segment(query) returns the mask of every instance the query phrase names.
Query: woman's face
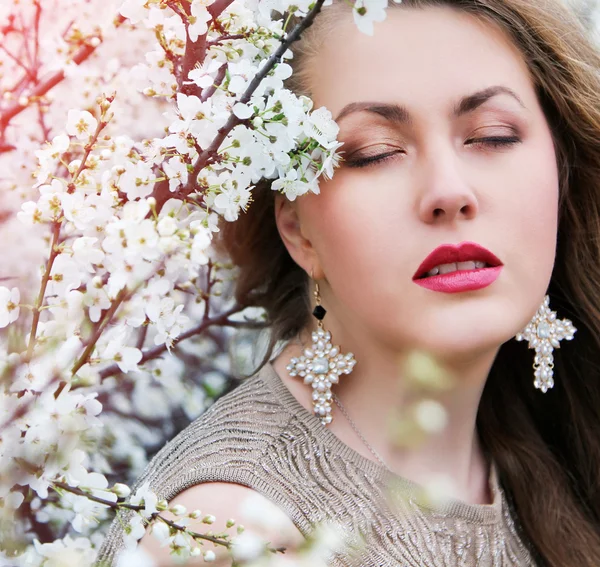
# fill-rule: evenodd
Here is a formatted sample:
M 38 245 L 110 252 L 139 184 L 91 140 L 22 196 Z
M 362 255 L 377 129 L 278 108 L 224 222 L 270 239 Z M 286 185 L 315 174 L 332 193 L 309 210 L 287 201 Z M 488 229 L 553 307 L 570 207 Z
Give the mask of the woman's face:
M 445 7 L 418 9 L 389 9 L 386 21 L 376 25 L 372 38 L 357 31 L 349 14 L 345 13 L 310 66 L 311 86 L 315 108 L 325 105 L 339 123 L 345 162 L 330 181 L 321 180 L 321 195 L 307 194 L 284 206 L 296 211 L 304 246 L 297 240 L 284 238 L 292 256 L 309 274 L 312 267 L 322 271 L 322 302 L 344 330 L 357 338 L 367 336 L 392 348 L 423 348 L 444 357 L 496 348 L 520 330 L 535 313 L 546 291 L 554 263 L 557 228 L 558 178 L 555 154 L 549 128 L 537 100 L 527 67 L 518 51 L 500 31 L 470 15 Z M 493 253 L 503 265 L 495 282 L 480 289 L 451 293 L 429 289 L 412 280 L 423 260 L 439 245 L 475 242 Z M 507 138 L 505 145 L 486 143 L 483 138 Z

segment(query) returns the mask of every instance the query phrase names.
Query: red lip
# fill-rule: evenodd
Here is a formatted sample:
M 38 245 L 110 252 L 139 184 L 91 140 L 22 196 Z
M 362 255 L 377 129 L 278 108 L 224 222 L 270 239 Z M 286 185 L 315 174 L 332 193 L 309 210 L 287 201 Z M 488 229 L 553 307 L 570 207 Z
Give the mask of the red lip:
M 483 261 L 493 267 L 501 266 L 502 262 L 490 251 L 474 242 L 464 242 L 457 245 L 448 244 L 440 246 L 430 253 L 421 264 L 413 276 L 413 280 L 419 279 L 436 266 L 442 264 L 454 263 L 468 261 Z

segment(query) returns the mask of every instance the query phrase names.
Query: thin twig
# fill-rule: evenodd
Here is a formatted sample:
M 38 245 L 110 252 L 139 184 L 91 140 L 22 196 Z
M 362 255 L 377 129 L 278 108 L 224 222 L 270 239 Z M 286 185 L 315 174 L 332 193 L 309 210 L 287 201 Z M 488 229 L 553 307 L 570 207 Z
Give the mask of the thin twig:
M 57 221 L 53 223 L 53 230 L 49 256 L 45 271 L 43 276 L 38 295 L 33 311 L 33 315 L 28 348 L 27 353 L 27 361 L 31 360 L 35 344 L 37 329 L 47 287 L 55 258 L 58 256 L 58 243 L 60 235 L 61 223 Z
M 112 320 L 116 312 L 121 304 L 129 294 L 126 288 L 122 288 L 113 301 L 110 308 L 108 309 L 99 325 L 97 326 L 84 351 L 72 368 L 72 375 L 75 375 L 80 368 L 87 362 L 89 357 L 93 351 L 98 340 L 107 326 Z
M 32 405 L 36 400 L 38 396 L 34 394 L 25 404 L 23 404 L 16 409 L 11 416 L 8 417 L 0 426 L 0 432 L 4 431 L 7 427 L 17 420 L 21 418 L 27 414 L 29 410 Z M 48 390 L 50 386 L 60 381 L 60 374 L 54 373 L 50 381 L 46 384 L 45 389 Z
M 35 81 L 36 77 L 34 72 L 28 67 L 16 56 L 8 50 L 5 46 L 0 43 L 0 49 L 18 66 L 23 69 L 30 81 Z
M 50 138 L 50 130 L 47 126 L 44 114 L 43 105 L 39 99 L 36 103 L 38 112 L 38 120 L 40 127 L 42 131 L 43 141 L 48 141 Z
M 81 173 L 85 168 L 87 164 L 87 160 L 98 139 L 99 136 L 103 129 L 107 126 L 108 122 L 106 118 L 107 114 L 106 110 L 103 109 L 95 131 L 91 139 L 84 147 L 84 154 L 81 160 L 81 162 L 77 170 L 72 179 L 72 183 L 75 184 Z M 106 100 L 112 104 L 113 98 L 108 96 Z
M 213 46 L 219 45 L 226 41 L 232 40 L 243 39 L 249 37 L 250 33 L 241 33 L 239 34 L 226 34 L 221 36 L 217 39 L 212 41 L 207 42 L 207 47 L 209 48 Z
M 28 98 L 30 99 L 44 96 L 50 90 L 65 79 L 65 74 L 62 69 L 50 75 L 47 79 L 40 83 L 28 94 Z M 0 115 L 0 132 L 4 131 L 11 120 L 29 106 L 27 105 L 22 105 L 17 100 L 7 107 Z M 73 63 L 79 65 L 90 57 L 96 50 L 100 44 L 95 46 L 90 43 L 85 43 L 71 58 Z M 125 21 L 124 17 L 119 15 L 116 21 L 116 26 Z
M 144 323 L 141 328 L 138 335 L 136 344 L 136 348 L 140 350 L 142 350 L 143 346 L 144 346 L 148 330 L 148 324 Z
M 219 69 L 212 85 L 211 85 L 204 90 L 200 98 L 202 102 L 204 102 L 209 99 L 223 82 L 226 76 L 228 66 L 225 62 Z M 201 148 L 199 146 L 196 148 L 199 154 L 202 152 Z
M 206 284 L 206 290 L 204 291 L 205 303 L 205 309 L 203 317 L 203 322 L 209 321 L 210 313 L 210 305 L 211 291 L 214 284 L 211 277 L 212 273 L 213 264 L 210 258 L 207 265 Z
M 246 307 L 237 305 L 218 316 L 212 319 L 207 320 L 183 333 L 174 339 L 172 348 L 175 348 L 179 342 L 200 334 L 211 326 L 219 325 L 226 326 L 237 326 L 237 322 L 228 320 L 230 316 L 241 311 Z M 148 361 L 156 358 L 169 349 L 166 344 L 162 344 L 143 352 L 142 358 L 138 364 L 140 365 Z M 103 380 L 111 376 L 118 375 L 121 371 L 116 363 L 100 371 L 100 379 Z
M 37 75 L 39 68 L 39 30 L 42 11 L 40 0 L 34 0 L 35 9 L 34 22 L 34 52 L 33 59 L 34 65 L 33 65 L 36 78 L 35 79 L 37 82 Z

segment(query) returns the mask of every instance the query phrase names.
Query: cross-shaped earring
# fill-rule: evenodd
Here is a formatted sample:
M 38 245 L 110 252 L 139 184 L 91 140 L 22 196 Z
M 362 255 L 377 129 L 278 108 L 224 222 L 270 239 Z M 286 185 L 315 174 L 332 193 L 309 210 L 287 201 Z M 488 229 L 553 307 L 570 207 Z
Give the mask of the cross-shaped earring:
M 518 341 L 529 340 L 528 347 L 535 349 L 536 353 L 533 366 L 534 370 L 534 386 L 545 393 L 554 386 L 553 373 L 553 348 L 560 348 L 560 339 L 572 340 L 577 329 L 573 325 L 569 319 L 557 319 L 556 313 L 549 308 L 549 296 L 546 295 L 542 304 L 532 319 L 523 330 L 514 337 Z
M 338 383 L 341 374 L 350 374 L 356 362 L 352 353 L 342 354 L 339 347 L 331 345 L 331 333 L 324 328 L 323 321 L 326 311 L 321 304 L 319 284 L 315 281 L 315 288 L 314 295 L 317 304 L 312 313 L 318 322 L 318 329 L 312 333 L 312 348 L 305 348 L 300 358 L 293 357 L 286 368 L 292 376 L 299 376 L 303 378 L 304 383 L 312 386 L 313 413 L 320 418 L 323 426 L 332 422 L 331 410 L 332 406 L 332 397 L 331 386 Z

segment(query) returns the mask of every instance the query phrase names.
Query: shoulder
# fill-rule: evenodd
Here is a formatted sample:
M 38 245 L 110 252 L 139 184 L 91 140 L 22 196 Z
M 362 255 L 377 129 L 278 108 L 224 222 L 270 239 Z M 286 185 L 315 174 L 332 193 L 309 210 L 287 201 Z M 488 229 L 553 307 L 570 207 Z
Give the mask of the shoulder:
M 312 530 L 312 523 L 328 513 L 331 498 L 337 498 L 338 490 L 331 494 L 327 494 L 326 481 L 314 466 L 306 467 L 313 462 L 307 460 L 305 446 L 314 446 L 313 429 L 294 413 L 294 407 L 286 397 L 292 396 L 277 381 L 271 368 L 264 367 L 221 398 L 160 450 L 147 466 L 132 488 L 133 492 L 145 485 L 161 500 L 200 510 L 209 514 L 220 515 L 222 522 L 239 515 L 244 497 L 254 496 L 253 502 L 262 501 L 262 508 L 272 503 L 288 518 L 281 520 L 282 530 L 288 525 L 292 533 L 310 534 Z M 113 522 L 98 556 L 109 565 L 124 546 L 123 526 L 129 522 L 133 514 L 124 512 Z M 319 453 L 317 459 L 324 459 L 326 455 Z
M 264 367 L 252 376 L 243 380 L 235 389 L 220 398 L 199 417 L 191 423 L 160 450 L 150 462 L 136 484 L 140 485 L 147 481 L 160 498 L 169 500 L 188 487 L 202 482 L 221 481 L 249 485 L 265 451 L 274 444 L 286 427 L 291 415 L 271 391 Z
M 188 529 L 200 533 L 227 534 L 232 539 L 238 537 L 237 526 L 243 526 L 246 541 L 268 542 L 271 547 L 285 550 L 285 556 L 289 559 L 305 539 L 289 516 L 280 508 L 264 496 L 248 487 L 233 483 L 221 482 L 210 482 L 192 486 L 181 492 L 169 503 L 171 507 L 177 505 L 184 506 L 188 512 L 199 511 L 199 520 L 189 524 Z M 144 551 L 150 554 L 159 565 L 170 565 L 173 560 L 168 546 L 163 547 L 148 531 L 139 543 Z M 216 557 L 214 564 L 218 567 L 232 566 L 231 554 L 225 547 L 204 541 L 203 551 L 213 550 Z M 169 519 L 177 520 L 172 514 L 166 512 L 161 514 Z M 211 523 L 207 525 L 201 521 L 207 517 Z M 199 557 L 199 563 L 204 561 Z

